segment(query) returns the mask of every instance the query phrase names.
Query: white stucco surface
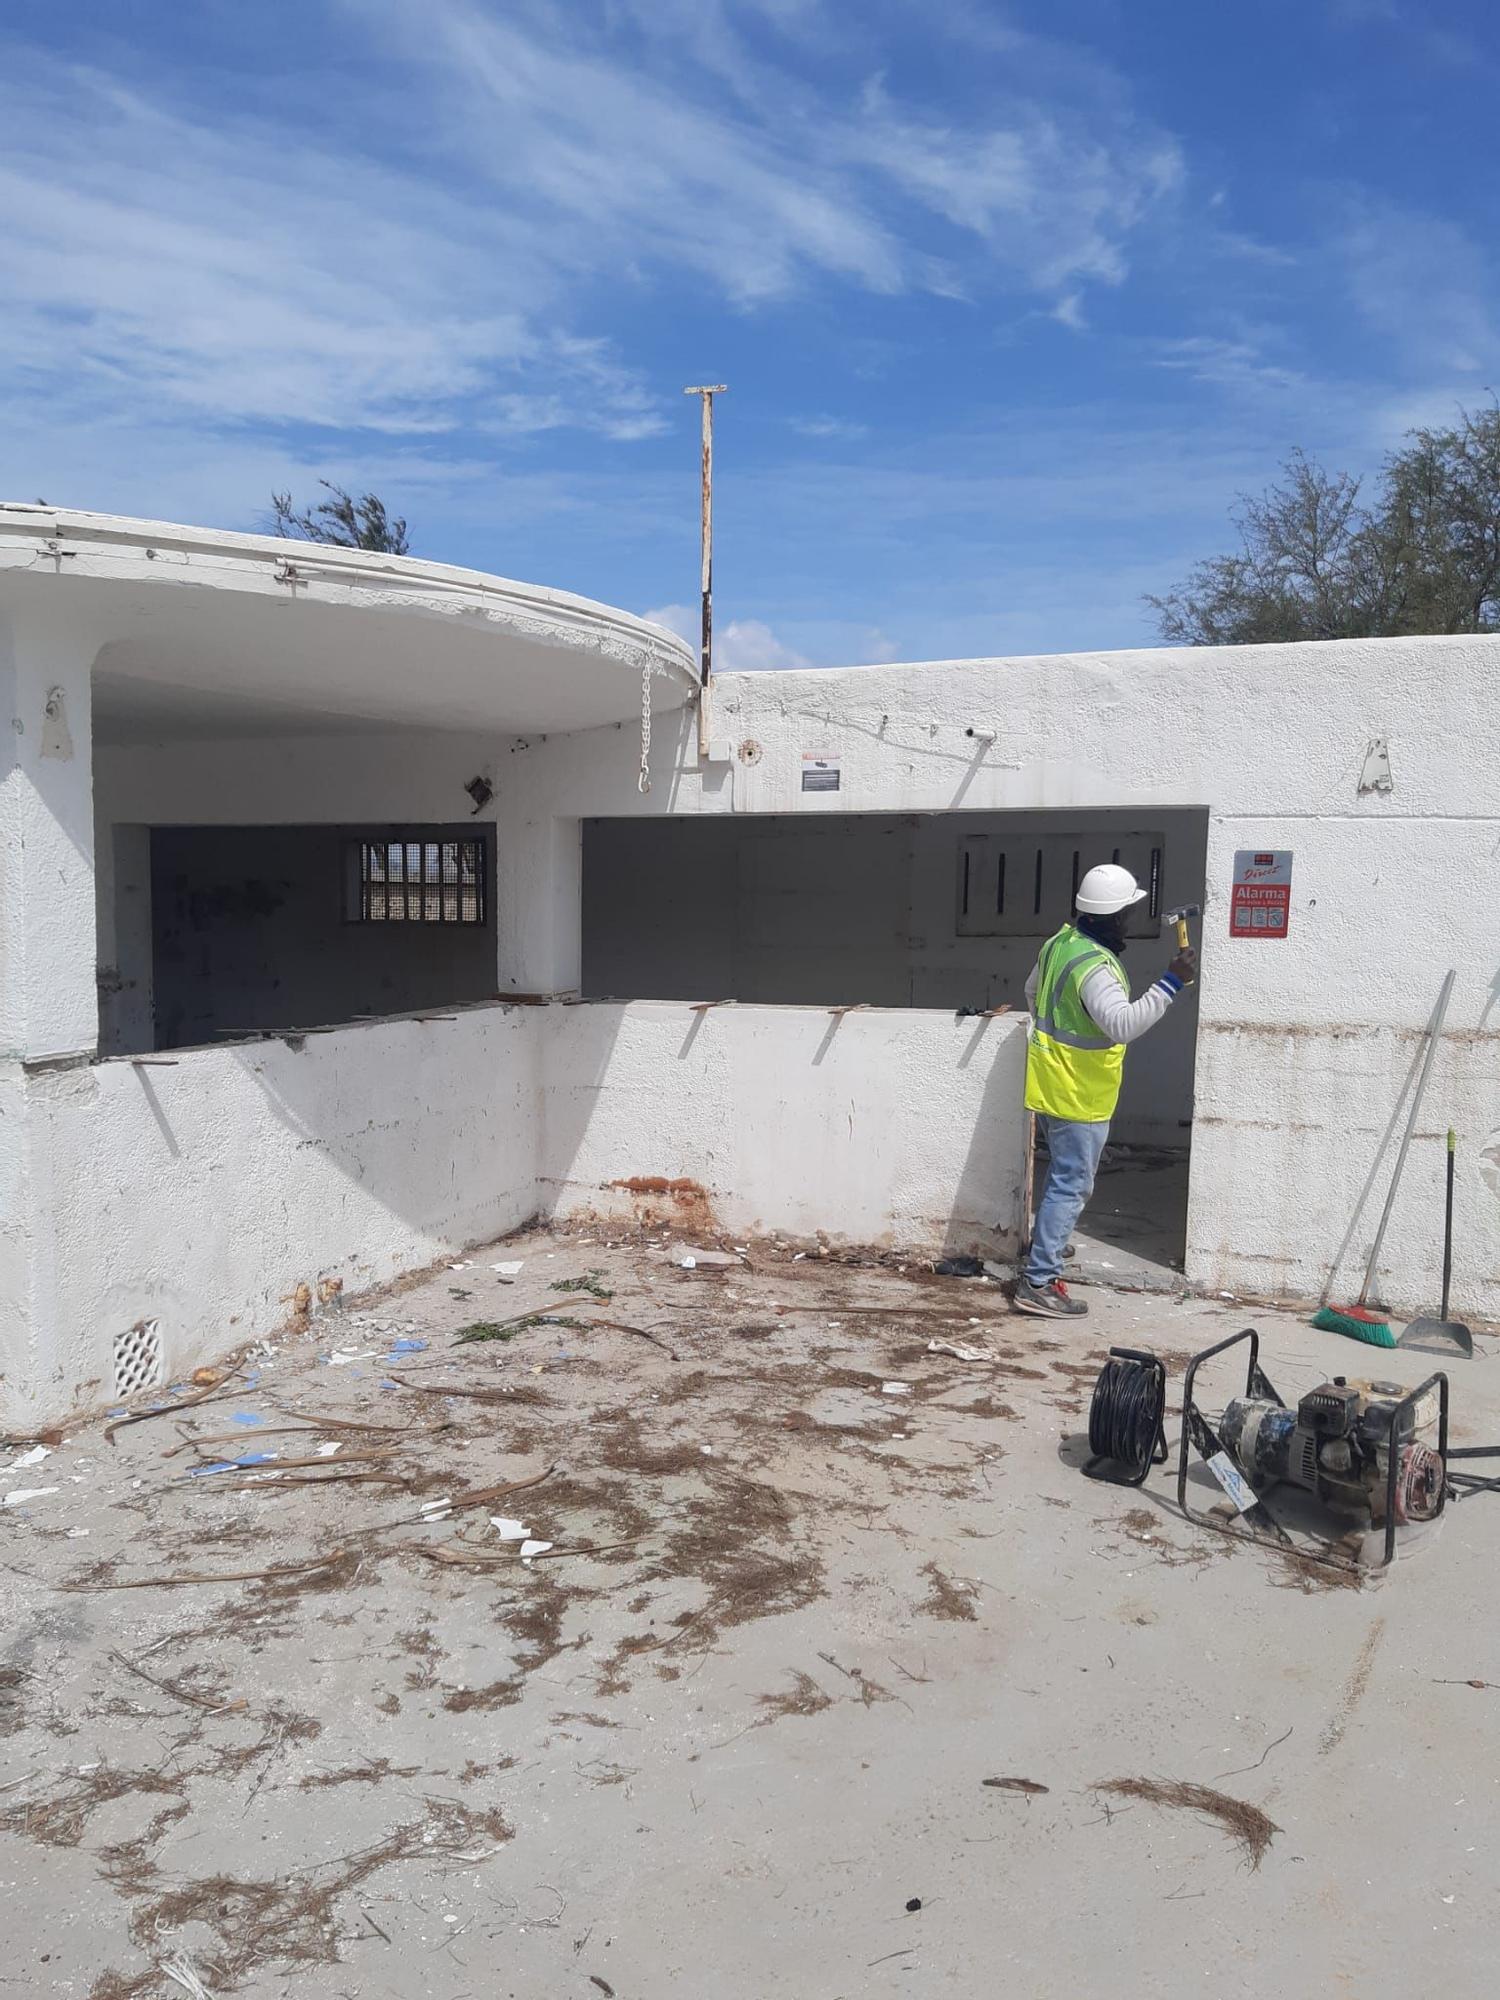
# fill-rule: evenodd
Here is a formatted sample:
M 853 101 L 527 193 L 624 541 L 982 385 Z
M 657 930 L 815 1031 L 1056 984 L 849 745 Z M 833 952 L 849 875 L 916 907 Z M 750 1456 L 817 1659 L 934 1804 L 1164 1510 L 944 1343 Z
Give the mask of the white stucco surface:
M 713 1219 L 728 1230 L 907 1248 L 919 1253 L 1015 1247 L 1023 1157 L 1017 1104 L 1024 1062 L 1024 1022 L 1005 1018 L 956 1021 L 949 1015 L 898 1009 L 839 1013 L 816 1007 L 712 1007 L 700 1012 L 682 1004 L 642 1003 L 551 1008 L 543 1021 L 544 1133 L 541 1168 L 544 1211 L 564 1216 L 586 1211 L 633 1216 L 641 1205 L 629 1182 L 684 1180 L 696 1184 Z M 671 1199 L 652 1204 L 670 1217 Z
M 11 1424 L 47 1419 L 110 1400 L 112 1340 L 140 1320 L 158 1321 L 169 1379 L 286 1320 L 303 1298 L 345 1297 L 515 1228 L 534 1214 L 642 1215 L 629 1179 L 693 1182 L 691 1194 L 643 1204 L 690 1231 L 719 1226 L 913 1247 L 998 1249 L 1014 1240 L 1020 1173 L 1017 1123 L 1004 1112 L 1020 1086 L 1021 1025 L 902 1012 L 833 1016 L 821 1009 L 729 1009 L 702 1016 L 684 1006 L 477 1007 L 308 1035 L 26 1074 L 13 1065 L 0 1074 L 0 1274 L 7 1282 L 0 1336 L 0 1414 Z
M 692 652 L 680 639 L 630 614 L 570 593 L 413 558 L 16 503 L 0 503 L 0 607 L 24 603 L 59 633 L 73 620 L 93 620 L 95 644 L 82 664 L 95 666 L 100 717 L 117 738 L 148 742 L 165 734 L 267 733 L 291 725 L 344 731 L 353 723 L 496 730 L 577 728 L 639 715 L 642 671 L 651 675 L 653 705 L 671 709 L 692 698 L 697 679 Z
M 1186 1274 L 1194 1285 L 1305 1298 L 1356 1293 L 1393 1162 L 1392 1128 L 1446 969 L 1458 971 L 1449 1018 L 1381 1262 L 1380 1290 L 1394 1312 L 1433 1308 L 1439 1287 L 1444 1131 L 1459 1131 L 1454 1308 L 1482 1321 L 1500 1319 L 1500 919 L 1492 874 L 1500 842 L 1500 638 L 1430 638 L 977 661 L 725 677 L 718 686 L 714 726 L 732 761 L 699 768 L 686 718 L 657 732 L 660 783 L 645 800 L 603 767 L 592 732 L 547 741 L 516 762 L 502 823 L 518 872 L 577 817 L 664 812 L 923 812 L 1207 808 L 1208 837 Z M 1278 942 L 1233 940 L 1227 918 L 1235 851 L 1290 848 L 1294 855 L 1290 935 Z M 550 985 L 577 982 L 577 938 L 566 898 L 529 918 L 533 969 L 550 952 Z M 842 759 L 838 794 L 801 793 L 802 758 L 834 747 Z M 1365 752 L 1376 737 L 1389 744 L 1393 790 L 1359 794 Z
M 314 1302 L 334 1281 L 349 1294 L 517 1226 L 535 1212 L 538 1106 L 535 1021 L 528 1013 L 491 1007 L 429 1022 L 395 1021 L 287 1042 L 179 1051 L 146 1065 L 120 1061 L 35 1075 L 26 1080 L 32 1280 L 23 1323 L 12 1327 L 4 1361 L 7 1417 L 48 1416 L 110 1400 L 112 1339 L 141 1319 L 159 1320 L 169 1378 L 288 1318 L 304 1284 Z
M 1020 1024 L 955 1023 L 951 996 L 987 962 L 984 944 L 917 936 L 906 900 L 909 993 L 942 1009 L 831 1016 L 818 1007 L 477 1009 L 446 1025 L 395 1022 L 308 1040 L 181 1054 L 175 1067 L 97 1065 L 100 971 L 106 1048 L 148 1024 L 149 887 L 140 897 L 147 827 L 461 822 L 477 776 L 494 789 L 475 822 L 495 832 L 495 992 L 570 993 L 581 984 L 581 823 L 653 816 L 931 815 L 935 883 L 967 815 L 1192 815 L 1207 844 L 1186 1276 L 1195 1286 L 1305 1299 L 1357 1291 L 1434 1001 L 1451 965 L 1454 996 L 1381 1265 L 1379 1291 L 1396 1314 L 1437 1303 L 1444 1130 L 1459 1132 L 1454 1308 L 1474 1320 L 1500 1321 L 1500 794 L 1500 639 L 1438 639 L 990 660 L 723 678 L 716 690 L 709 759 L 699 763 L 687 648 L 620 612 L 491 578 L 234 536 L 0 508 L 0 693 L 9 725 L 0 754 L 0 1243 L 7 1397 L 30 1406 L 95 1396 L 113 1332 L 162 1305 L 174 1369 L 271 1319 L 298 1283 L 371 1281 L 555 1205 L 569 1212 L 621 1193 L 610 1182 L 650 1176 L 699 1182 L 722 1223 L 930 1246 L 1005 1212 L 1020 1143 Z M 1293 852 L 1290 933 L 1276 943 L 1231 938 L 1227 902 L 1238 849 Z M 771 950 L 778 905 L 805 936 L 807 912 L 797 876 L 773 879 L 750 933 Z M 641 671 L 653 687 L 652 790 L 636 789 Z M 680 898 L 683 922 L 723 928 L 711 869 Z M 1388 745 L 1391 790 L 1360 792 L 1369 745 Z M 838 791 L 802 791 L 809 756 L 837 762 Z
M 97 633 L 72 623 L 62 628 L 39 614 L 35 604 L 12 610 L 0 596 L 0 985 L 0 1057 L 48 1058 L 94 1047 L 96 1031 L 94 952 L 94 816 L 91 789 L 91 662 Z

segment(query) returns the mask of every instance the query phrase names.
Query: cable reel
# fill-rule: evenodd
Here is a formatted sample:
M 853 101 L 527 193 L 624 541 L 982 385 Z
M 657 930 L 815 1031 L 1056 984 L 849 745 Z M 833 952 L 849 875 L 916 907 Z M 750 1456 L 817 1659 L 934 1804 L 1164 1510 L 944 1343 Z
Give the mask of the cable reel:
M 1112 1479 L 1116 1484 L 1142 1485 L 1153 1466 L 1166 1463 L 1168 1452 L 1164 1431 L 1166 1376 L 1164 1364 L 1151 1351 L 1113 1347 L 1096 1381 L 1090 1405 L 1088 1435 L 1091 1457 L 1084 1469 L 1089 1476 Z

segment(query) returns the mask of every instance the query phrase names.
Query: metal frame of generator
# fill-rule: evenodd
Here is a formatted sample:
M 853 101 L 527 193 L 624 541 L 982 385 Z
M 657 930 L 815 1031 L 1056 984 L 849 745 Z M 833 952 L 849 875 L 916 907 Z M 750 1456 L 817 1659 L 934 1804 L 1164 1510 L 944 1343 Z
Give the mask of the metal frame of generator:
M 1393 1562 L 1397 1526 L 1408 1520 L 1434 1520 L 1442 1516 L 1448 1493 L 1449 1382 L 1446 1373 L 1436 1371 L 1411 1392 L 1370 1400 L 1339 1378 L 1307 1393 L 1293 1410 L 1286 1405 L 1259 1364 L 1259 1333 L 1249 1327 L 1195 1355 L 1184 1377 L 1182 1426 L 1177 1473 L 1177 1502 L 1186 1519 L 1233 1535 L 1233 1526 L 1190 1508 L 1187 1492 L 1190 1447 L 1207 1461 L 1222 1452 L 1256 1493 L 1257 1504 L 1244 1510 L 1246 1521 L 1260 1519 L 1283 1544 L 1297 1546 L 1271 1513 L 1256 1482 L 1255 1454 L 1265 1410 L 1284 1412 L 1291 1422 L 1277 1424 L 1265 1447 L 1267 1483 L 1286 1483 L 1313 1495 L 1321 1504 L 1337 1506 L 1361 1491 L 1369 1501 L 1372 1523 L 1379 1518 L 1376 1502 L 1383 1499 L 1384 1553 L 1379 1569 Z M 1253 1432 L 1248 1424 L 1229 1441 L 1204 1415 L 1193 1397 L 1197 1373 L 1201 1365 L 1246 1341 L 1250 1345 L 1242 1404 L 1256 1404 Z M 1435 1485 L 1436 1499 L 1429 1514 L 1403 1514 L 1400 1496 L 1418 1453 L 1431 1453 L 1421 1464 L 1427 1491 Z M 1421 1445 L 1422 1404 L 1435 1389 L 1438 1397 L 1437 1447 Z M 1301 1554 L 1336 1568 L 1362 1571 L 1364 1566 L 1322 1550 L 1303 1548 Z M 1244 1465 L 1235 1446 L 1242 1448 L 1249 1433 L 1252 1465 Z M 1383 1480 L 1383 1494 L 1370 1482 L 1371 1471 Z

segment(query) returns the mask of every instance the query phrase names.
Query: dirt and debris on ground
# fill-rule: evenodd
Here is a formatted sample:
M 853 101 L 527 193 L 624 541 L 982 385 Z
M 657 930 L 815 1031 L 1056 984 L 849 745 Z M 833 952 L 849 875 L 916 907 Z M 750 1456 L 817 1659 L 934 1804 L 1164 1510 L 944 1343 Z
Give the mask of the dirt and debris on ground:
M 1087 1389 L 1112 1342 L 1184 1357 L 1246 1322 L 1245 1308 L 1089 1291 L 1090 1318 L 1065 1328 L 1012 1315 L 997 1285 L 770 1244 L 684 1239 L 531 1233 L 367 1301 L 324 1300 L 303 1326 L 245 1356 L 218 1383 L 173 1385 L 131 1405 L 145 1421 L 78 1424 L 4 1483 L 34 1496 L 0 1513 L 0 1818 L 11 1981 L 30 1995 L 125 2000 L 201 1990 L 219 1996 L 546 1996 L 821 2000 L 883 1992 L 1197 1994 L 1210 1946 L 1215 1988 L 1385 1995 L 1434 1978 L 1476 1992 L 1498 1909 L 1490 1851 L 1499 1782 L 1477 1686 L 1500 1682 L 1500 1627 L 1488 1608 L 1500 1503 L 1465 1502 L 1386 1578 L 1330 1590 L 1323 1569 L 1181 1519 L 1168 1466 L 1135 1491 L 1084 1478 Z M 1259 1312 L 1264 1362 L 1287 1396 L 1371 1358 L 1290 1318 Z M 1458 1440 L 1500 1436 L 1500 1392 L 1485 1354 L 1454 1375 Z M 1403 1381 L 1419 1356 L 1378 1358 Z

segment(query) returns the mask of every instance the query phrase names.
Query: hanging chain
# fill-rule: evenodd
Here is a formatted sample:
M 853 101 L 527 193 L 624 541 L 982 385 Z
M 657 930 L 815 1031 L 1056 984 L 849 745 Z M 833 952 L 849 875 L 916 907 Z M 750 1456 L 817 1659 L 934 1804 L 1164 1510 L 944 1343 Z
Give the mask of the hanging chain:
M 641 738 L 638 789 L 643 796 L 652 790 L 649 763 L 652 735 L 651 690 L 652 668 L 649 657 L 643 658 L 641 690 Z

